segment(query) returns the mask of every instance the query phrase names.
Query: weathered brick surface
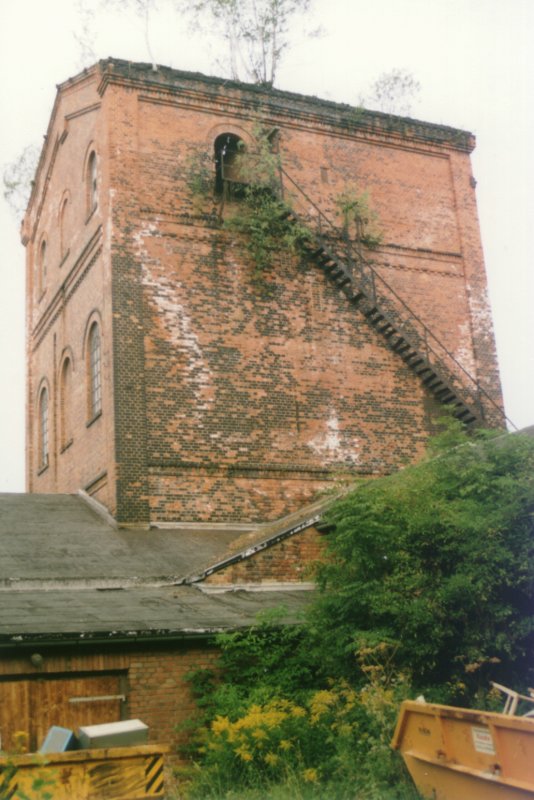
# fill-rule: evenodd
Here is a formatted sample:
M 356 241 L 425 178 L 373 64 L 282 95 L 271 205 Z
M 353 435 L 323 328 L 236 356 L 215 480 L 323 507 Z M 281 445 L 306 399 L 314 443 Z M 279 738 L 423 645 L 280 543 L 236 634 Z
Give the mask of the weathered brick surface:
M 247 584 L 252 583 L 256 584 L 282 581 L 286 583 L 297 583 L 313 580 L 313 567 L 314 563 L 324 558 L 324 537 L 315 528 L 311 527 L 235 563 L 213 573 L 205 579 L 205 583 L 212 585 Z
M 100 496 L 124 522 L 156 520 L 258 520 L 275 518 L 293 509 L 341 476 L 382 474 L 419 458 L 441 408 L 410 370 L 311 261 L 277 254 L 272 268 L 257 281 L 243 241 L 217 224 L 211 199 L 198 202 L 188 189 L 188 166 L 194 153 L 212 156 L 214 139 L 223 132 L 235 133 L 252 149 L 258 124 L 277 129 L 283 168 L 321 210 L 337 223 L 335 198 L 352 185 L 368 191 L 383 232 L 383 245 L 372 256 L 378 272 L 500 404 L 500 394 L 469 159 L 472 140 L 467 133 L 370 114 L 362 116 L 335 104 L 173 72 L 114 62 L 100 64 L 82 80 L 63 87 L 49 137 L 58 137 L 70 113 L 69 135 L 58 151 L 40 213 L 44 169 L 27 222 L 29 276 L 33 274 L 41 234 L 54 229 L 53 215 L 66 190 L 73 199 L 71 259 L 77 259 L 91 225 L 80 225 L 82 163 L 91 140 L 98 146 L 102 200 L 93 224 L 102 223 L 102 252 L 73 297 L 64 299 L 61 314 L 35 347 L 35 324 L 50 300 L 38 301 L 30 288 L 29 487 L 36 491 L 71 490 L 101 471 L 109 476 Z M 81 368 L 80 328 L 95 309 L 101 314 L 105 344 L 105 401 L 103 417 L 82 435 L 79 398 L 72 446 L 37 477 L 35 449 L 36 394 L 40 379 L 58 374 L 53 360 L 68 345 Z M 298 211 L 312 222 L 316 211 L 286 176 L 283 187 Z M 74 111 L 98 102 L 97 109 L 72 118 Z
M 109 190 L 105 141 L 105 126 L 94 76 L 86 76 L 66 85 L 58 96 L 29 209 L 23 227 L 23 239 L 27 244 L 27 323 L 28 373 L 27 396 L 27 487 L 29 491 L 44 492 L 87 490 L 115 511 L 113 428 L 113 407 L 111 303 L 108 243 L 105 227 L 108 211 Z M 86 341 L 89 323 L 97 319 L 101 329 L 103 390 L 102 415 L 91 423 L 88 406 L 87 357 Z M 44 379 L 50 388 L 49 436 L 50 448 L 48 468 L 40 470 L 38 447 L 38 391 Z M 61 371 L 63 360 L 68 354 L 72 365 L 71 393 L 69 399 L 69 441 L 63 441 L 61 434 Z M 98 209 L 89 215 L 84 171 L 89 151 L 97 152 L 99 174 Z M 39 248 L 43 238 L 47 241 L 46 280 L 39 286 Z M 60 236 L 59 214 L 65 196 L 68 200 Z
M 212 667 L 217 657 L 217 651 L 213 648 L 199 646 L 195 647 L 184 646 L 183 650 L 174 652 L 164 649 L 137 653 L 131 657 L 128 670 L 129 692 L 129 712 L 133 718 L 140 718 L 150 726 L 150 736 L 152 741 L 169 743 L 175 747 L 186 740 L 186 733 L 177 729 L 179 725 L 191 719 L 198 711 L 191 693 L 190 685 L 187 680 L 187 675 L 198 669 Z

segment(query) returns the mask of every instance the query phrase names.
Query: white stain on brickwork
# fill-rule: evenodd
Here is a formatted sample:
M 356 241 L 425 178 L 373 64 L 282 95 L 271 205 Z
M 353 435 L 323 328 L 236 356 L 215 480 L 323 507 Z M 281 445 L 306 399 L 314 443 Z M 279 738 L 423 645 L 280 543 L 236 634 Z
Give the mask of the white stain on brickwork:
M 334 408 L 330 408 L 329 415 L 326 425 L 326 429 L 318 434 L 308 442 L 308 446 L 316 453 L 321 456 L 324 463 L 333 463 L 337 462 L 350 463 L 357 463 L 359 459 L 358 446 L 357 440 L 354 440 L 353 446 L 350 446 L 340 432 L 339 418 Z
M 464 322 L 459 327 L 459 339 L 461 344 L 456 349 L 454 355 L 456 360 L 470 376 L 476 378 L 476 367 L 473 350 L 471 328 L 469 322 Z M 463 376 L 460 373 L 460 378 Z
M 193 331 L 191 319 L 180 296 L 184 291 L 181 282 L 167 278 L 151 268 L 145 244 L 146 238 L 154 235 L 157 231 L 157 224 L 152 223 L 135 234 L 134 238 L 142 270 L 142 283 L 149 291 L 149 295 L 157 310 L 159 325 L 165 331 L 165 341 L 175 347 L 178 355 L 183 354 L 186 358 L 178 358 L 176 364 L 180 363 L 180 371 L 186 371 L 182 375 L 193 389 L 195 396 L 195 412 L 205 411 L 213 401 L 214 394 L 211 371 L 204 357 L 198 337 Z

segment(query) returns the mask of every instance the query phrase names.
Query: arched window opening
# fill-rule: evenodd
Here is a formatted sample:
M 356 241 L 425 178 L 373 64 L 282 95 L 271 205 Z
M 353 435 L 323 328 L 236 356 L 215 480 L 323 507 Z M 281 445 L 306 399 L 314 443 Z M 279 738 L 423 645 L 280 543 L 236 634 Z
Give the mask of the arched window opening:
M 63 362 L 60 379 L 60 425 L 61 447 L 62 450 L 66 449 L 72 442 L 71 415 L 72 391 L 72 364 L 71 360 L 68 356 Z
M 99 327 L 97 323 L 93 323 L 89 332 L 88 347 L 89 411 L 90 420 L 94 418 L 102 411 L 102 392 L 101 369 L 101 340 Z
M 64 198 L 61 206 L 60 213 L 59 225 L 60 233 L 60 256 L 61 262 L 66 257 L 68 250 L 67 246 L 66 233 L 66 223 L 68 203 L 68 198 Z
M 87 164 L 87 205 L 89 214 L 96 210 L 98 202 L 98 183 L 97 164 L 96 151 L 91 151 Z
M 242 172 L 242 157 L 245 151 L 244 141 L 236 135 L 231 133 L 223 133 L 217 137 L 214 144 L 215 156 L 215 192 L 220 195 L 229 192 L 236 198 L 242 193 L 247 182 L 244 178 Z
M 47 244 L 45 239 L 43 239 L 39 248 L 38 263 L 38 290 L 39 296 L 42 295 L 46 288 L 47 268 Z
M 38 445 L 39 463 L 39 469 L 45 468 L 49 462 L 49 400 L 47 387 L 43 387 L 40 393 L 39 398 L 38 412 L 39 416 L 39 441 Z

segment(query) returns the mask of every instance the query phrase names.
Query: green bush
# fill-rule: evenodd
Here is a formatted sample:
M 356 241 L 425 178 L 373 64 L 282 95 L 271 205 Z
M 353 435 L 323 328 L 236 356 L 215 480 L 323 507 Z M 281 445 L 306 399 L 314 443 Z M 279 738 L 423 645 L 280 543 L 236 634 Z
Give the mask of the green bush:
M 404 800 L 417 797 L 398 755 L 389 746 L 401 701 L 423 692 L 427 699 L 495 709 L 495 697 L 488 691 L 491 679 L 523 690 L 534 678 L 528 659 L 534 640 L 534 581 L 532 537 L 534 530 L 534 438 L 517 435 L 496 437 L 485 432 L 469 437 L 453 423 L 433 445 L 426 461 L 387 478 L 368 482 L 333 505 L 328 517 L 329 558 L 318 570 L 321 593 L 307 621 L 300 626 L 283 626 L 276 617 L 266 618 L 253 629 L 220 636 L 220 672 L 197 672 L 192 678 L 201 711 L 195 727 L 191 752 L 195 766 L 189 789 L 191 798 L 277 799 Z
M 303 704 L 276 695 L 263 704 L 252 704 L 237 714 L 217 715 L 200 734 L 198 744 L 203 765 L 190 787 L 189 796 L 193 798 L 226 797 L 238 786 L 245 790 L 262 790 L 265 798 L 278 787 L 292 787 L 293 796 L 323 796 L 328 786 L 328 796 L 354 798 L 356 788 L 362 798 L 396 797 L 406 796 L 408 785 L 398 756 L 389 749 L 392 728 L 397 715 L 399 695 L 405 693 L 396 686 L 385 686 L 376 681 L 356 690 L 343 683 L 309 693 Z
M 395 646 L 395 668 L 410 674 L 415 686 L 442 699 L 456 699 L 467 702 L 492 679 L 518 688 L 534 680 L 528 657 L 534 643 L 534 572 L 533 565 L 534 499 L 534 439 L 520 434 L 488 439 L 486 433 L 469 440 L 455 431 L 455 447 L 444 454 L 433 453 L 424 463 L 404 470 L 388 478 L 366 483 L 335 505 L 328 516 L 332 528 L 329 538 L 330 559 L 318 570 L 322 594 L 315 613 L 316 648 L 324 654 L 329 671 L 356 681 L 361 679 L 354 652 L 387 641 Z

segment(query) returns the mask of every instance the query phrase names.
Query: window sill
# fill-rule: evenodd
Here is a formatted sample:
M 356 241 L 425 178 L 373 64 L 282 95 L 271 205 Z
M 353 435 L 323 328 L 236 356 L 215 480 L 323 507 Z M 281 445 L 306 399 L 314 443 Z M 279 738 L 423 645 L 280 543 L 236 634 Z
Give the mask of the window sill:
M 47 470 L 49 466 L 49 461 L 47 460 L 46 462 L 39 466 L 39 468 L 37 470 L 37 475 L 39 476 Z
M 60 450 L 60 454 L 64 453 L 66 450 L 70 448 L 73 443 L 73 438 L 70 438 L 67 442 L 63 444 Z
M 94 414 L 93 417 L 86 422 L 86 428 L 88 428 L 92 426 L 102 415 L 102 410 L 100 410 Z

